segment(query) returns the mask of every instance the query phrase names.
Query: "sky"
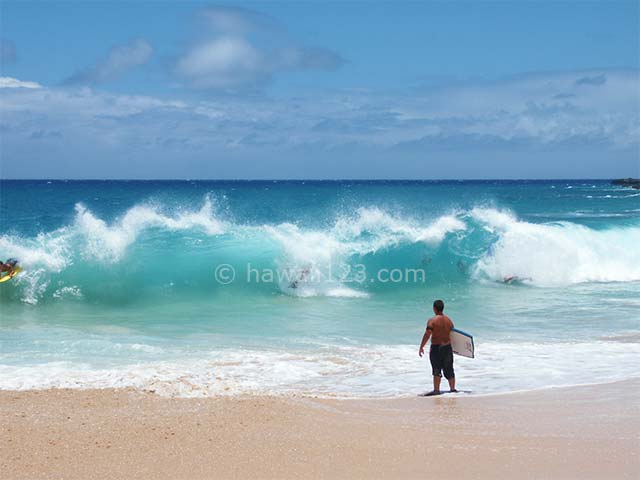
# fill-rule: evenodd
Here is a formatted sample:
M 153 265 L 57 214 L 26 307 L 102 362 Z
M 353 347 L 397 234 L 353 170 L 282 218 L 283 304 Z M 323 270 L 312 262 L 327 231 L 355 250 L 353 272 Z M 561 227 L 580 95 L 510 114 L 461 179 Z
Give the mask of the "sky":
M 385 2 L 362 1 L 246 2 L 209 3 L 168 1 L 10 2 L 0 2 L 0 178 L 132 178 L 286 179 L 608 178 L 640 175 L 640 1 Z

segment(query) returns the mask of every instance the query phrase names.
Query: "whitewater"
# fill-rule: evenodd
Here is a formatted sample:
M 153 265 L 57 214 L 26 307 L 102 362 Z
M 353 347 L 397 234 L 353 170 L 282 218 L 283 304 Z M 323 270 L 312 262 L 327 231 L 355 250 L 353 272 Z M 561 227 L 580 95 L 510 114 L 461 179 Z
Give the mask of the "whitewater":
M 24 271 L 0 288 L 0 389 L 135 387 L 167 395 L 191 396 L 257 394 L 369 397 L 413 395 L 429 387 L 427 363 L 417 357 L 417 346 L 434 298 L 443 298 L 456 326 L 475 335 L 477 359 L 455 359 L 462 388 L 480 394 L 619 380 L 636 376 L 640 337 L 640 199 L 635 192 L 601 181 L 479 182 L 259 182 L 9 181 L 0 181 L 0 256 L 18 258 Z

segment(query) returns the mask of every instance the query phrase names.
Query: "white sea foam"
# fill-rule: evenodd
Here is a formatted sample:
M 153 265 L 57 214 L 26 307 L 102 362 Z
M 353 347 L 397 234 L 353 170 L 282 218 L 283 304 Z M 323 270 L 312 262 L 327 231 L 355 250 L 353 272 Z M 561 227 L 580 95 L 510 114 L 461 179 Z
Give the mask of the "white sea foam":
M 297 283 L 295 289 L 289 288 L 290 282 L 283 285 L 283 291 L 299 296 L 366 297 L 366 293 L 342 285 L 337 281 L 358 273 L 344 270 L 351 257 L 378 252 L 404 244 L 425 243 L 431 245 L 436 245 L 443 241 L 448 234 L 465 230 L 466 226 L 464 222 L 452 215 L 443 216 L 425 224 L 413 219 L 395 217 L 377 208 L 359 208 L 354 216 L 338 218 L 332 227 L 323 231 L 305 230 L 293 224 L 282 224 L 275 226 L 263 226 L 264 231 L 282 247 L 283 255 L 280 260 L 280 266 L 309 272 L 308 277 Z
M 69 235 L 67 229 L 61 229 L 51 233 L 42 233 L 33 238 L 27 239 L 11 235 L 4 235 L 0 236 L 0 249 L 5 257 L 11 257 L 19 259 L 21 267 L 38 267 L 45 268 L 50 271 L 60 271 L 70 264 L 72 250 Z
M 471 216 L 484 225 L 490 231 L 498 236 L 497 242 L 476 265 L 475 270 L 477 275 L 485 276 L 493 280 L 501 281 L 505 278 L 515 276 L 539 285 L 560 285 L 587 282 L 615 282 L 640 281 L 640 227 L 619 228 L 604 230 L 595 230 L 575 223 L 561 222 L 546 224 L 536 224 L 520 221 L 510 213 L 491 209 L 472 209 Z
M 75 298 L 79 299 L 82 298 L 82 293 L 80 288 L 75 285 L 71 285 L 73 286 L 68 286 L 62 287 L 58 289 L 54 292 L 52 296 L 59 299 L 66 298 Z
M 612 199 L 610 198 L 619 199 L 631 198 L 635 197 L 640 196 L 640 193 L 630 193 L 632 194 L 622 195 L 613 195 L 609 194 L 598 196 L 587 195 L 586 198 L 591 198 L 589 199 L 596 198 L 601 198 Z
M 294 289 L 289 288 L 287 292 L 294 296 L 297 296 L 302 298 L 315 297 L 353 298 L 368 298 L 370 294 L 340 285 L 324 285 L 320 286 L 302 283 L 298 288 Z
M 359 208 L 354 217 L 343 217 L 338 219 L 331 231 L 332 236 L 344 242 L 352 243 L 354 250 L 361 254 L 379 250 L 403 242 L 414 242 L 438 243 L 442 241 L 448 233 L 459 231 L 467 229 L 465 223 L 453 215 L 445 215 L 427 223 L 411 218 L 395 217 L 377 208 Z M 369 236 L 366 241 L 362 241 L 364 235 Z
M 417 220 L 394 217 L 376 208 L 360 208 L 353 217 L 340 217 L 333 226 L 325 230 L 315 230 L 303 229 L 294 224 L 286 223 L 273 226 L 266 224 L 263 228 L 266 233 L 281 244 L 288 258 L 297 263 L 312 262 L 330 262 L 337 257 L 342 258 L 351 255 L 363 255 L 401 244 L 423 242 L 431 244 L 442 242 L 449 233 L 466 230 L 465 222 L 452 215 L 443 216 L 425 224 Z
M 353 346 L 317 345 L 314 350 L 225 349 L 199 354 L 196 358 L 191 354 L 165 361 L 144 361 L 144 353 L 157 354 L 156 350 L 139 349 L 140 358 L 123 365 L 95 365 L 89 358 L 85 361 L 59 361 L 18 365 L 0 364 L 0 389 L 87 388 L 131 387 L 155 391 L 161 395 L 197 396 L 252 394 L 289 395 L 293 394 L 346 397 L 375 397 L 413 395 L 429 388 L 431 379 L 426 359 L 419 359 L 414 345 L 361 345 Z M 492 342 L 477 341 L 477 359 L 455 358 L 459 387 L 479 394 L 504 392 L 620 380 L 637 376 L 637 362 L 640 346 L 637 342 L 620 342 L 600 341 L 577 343 L 555 343 L 543 344 Z M 558 362 L 559 353 L 563 361 Z
M 210 199 L 206 198 L 203 207 L 197 212 L 180 212 L 174 217 L 163 214 L 156 207 L 142 205 L 133 207 L 126 212 L 124 216 L 112 225 L 96 217 L 81 204 L 76 205 L 76 216 L 75 223 L 76 231 L 81 235 L 85 245 L 84 255 L 104 261 L 117 262 L 122 258 L 128 246 L 135 242 L 141 232 L 150 228 L 163 228 L 169 230 L 179 230 L 200 229 L 210 235 L 215 235 L 223 233 L 224 229 L 223 223 L 216 219 L 213 213 L 213 206 Z
M 75 208 L 76 214 L 73 224 L 50 232 L 38 234 L 35 238 L 25 238 L 8 235 L 0 235 L 0 250 L 8 257 L 18 258 L 22 266 L 30 269 L 37 267 L 44 268 L 50 271 L 59 272 L 72 263 L 75 252 L 79 249 L 86 260 L 95 260 L 114 262 L 120 261 L 128 248 L 144 230 L 152 228 L 171 230 L 189 230 L 198 229 L 209 235 L 217 235 L 223 233 L 225 229 L 224 223 L 216 218 L 212 201 L 207 197 L 199 211 L 180 211 L 173 215 L 165 214 L 157 207 L 149 205 L 137 205 L 128 210 L 121 218 L 110 224 L 97 217 L 82 204 L 77 204 Z

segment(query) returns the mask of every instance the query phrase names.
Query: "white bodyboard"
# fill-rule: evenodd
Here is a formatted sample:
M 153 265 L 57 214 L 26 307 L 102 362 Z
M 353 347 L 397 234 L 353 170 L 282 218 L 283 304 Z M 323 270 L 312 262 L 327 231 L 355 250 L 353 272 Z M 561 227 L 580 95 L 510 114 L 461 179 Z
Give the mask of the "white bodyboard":
M 452 346 L 453 353 L 462 356 L 470 358 L 474 358 L 474 342 L 472 336 L 464 332 L 454 328 L 450 333 L 450 339 Z

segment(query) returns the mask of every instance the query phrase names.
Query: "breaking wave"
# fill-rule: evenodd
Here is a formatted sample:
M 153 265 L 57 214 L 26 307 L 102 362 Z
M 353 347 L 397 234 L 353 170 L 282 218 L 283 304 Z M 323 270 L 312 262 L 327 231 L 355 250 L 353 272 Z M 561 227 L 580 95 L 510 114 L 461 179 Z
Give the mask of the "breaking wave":
M 199 209 L 168 210 L 161 205 L 141 204 L 132 207 L 116 220 L 109 223 L 81 204 L 76 204 L 74 220 L 67 226 L 31 237 L 0 235 L 0 250 L 5 256 L 18 258 L 24 271 L 11 281 L 12 288 L 0 291 L 2 301 L 20 301 L 35 304 L 42 301 L 123 301 L 178 292 L 197 294 L 221 287 L 214 279 L 214 268 L 223 262 L 241 270 L 248 263 L 257 268 L 286 270 L 294 275 L 270 285 L 238 282 L 228 288 L 256 289 L 303 297 L 315 296 L 364 297 L 395 285 L 359 284 L 335 278 L 335 272 L 361 264 L 370 272 L 378 268 L 426 268 L 428 281 L 489 281 L 502 282 L 506 279 L 542 287 L 590 282 L 640 282 L 640 226 L 631 226 L 597 230 L 573 222 L 532 223 L 521 220 L 509 211 L 483 207 L 453 212 L 427 220 L 406 217 L 376 208 L 362 207 L 348 214 L 338 216 L 322 228 L 312 228 L 292 223 L 255 225 L 221 219 L 213 200 L 207 197 Z

